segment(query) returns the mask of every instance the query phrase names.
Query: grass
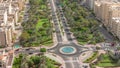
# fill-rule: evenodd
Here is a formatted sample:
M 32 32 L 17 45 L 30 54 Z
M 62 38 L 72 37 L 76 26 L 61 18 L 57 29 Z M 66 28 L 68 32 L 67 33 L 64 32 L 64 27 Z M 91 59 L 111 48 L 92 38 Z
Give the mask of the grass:
M 84 42 L 79 41 L 78 43 L 81 45 L 84 45 L 88 43 Z
M 41 5 L 41 8 L 44 9 L 46 8 L 46 5 Z
M 41 26 L 42 28 L 43 23 L 48 22 L 48 20 L 46 19 L 42 19 L 38 20 L 38 23 L 36 25 L 36 29 L 38 30 Z
M 64 12 L 66 16 L 67 20 L 68 18 L 68 23 L 69 23 L 71 28 L 71 32 L 75 33 L 74 34 L 74 35 L 78 41 L 80 45 L 81 43 L 82 45 L 87 44 L 94 44 L 102 42 L 104 42 L 104 40 L 103 36 L 99 36 L 102 34 L 100 33 L 99 33 L 98 29 L 98 25 L 99 25 L 97 20 L 95 19 L 93 18 L 95 17 L 91 17 L 92 13 L 91 15 L 92 12 L 87 9 L 86 8 L 82 6 L 78 6 L 77 4 L 77 0 L 76 1 L 74 0 L 64 0 L 60 2 L 63 3 L 64 8 L 63 6 L 63 8 L 65 12 Z M 71 13 L 75 13 L 73 14 L 71 16 Z M 74 24 L 72 23 L 69 22 L 74 22 Z M 65 8 L 64 7 L 67 7 L 67 9 Z M 79 12 L 78 10 L 79 8 Z M 68 4 L 69 3 L 71 4 Z
M 52 46 L 53 42 L 54 41 L 50 40 L 49 41 L 42 43 L 42 45 L 49 46 L 49 47 Z
M 98 57 L 98 51 L 97 51 L 95 52 L 94 52 L 92 56 L 83 62 L 86 63 L 90 63 Z
M 105 54 L 100 57 L 102 57 L 102 61 L 101 59 L 98 64 L 97 65 L 97 66 L 104 67 L 109 67 L 116 66 L 116 65 L 109 55 L 107 54 Z
M 109 62 L 105 63 L 99 63 L 98 66 L 103 67 L 108 67 L 115 66 L 115 64 L 111 63 L 107 63 Z
M 24 63 L 22 62 L 23 60 L 21 60 L 25 57 L 26 60 L 24 60 L 25 65 L 26 63 L 26 66 L 33 68 L 33 67 L 36 68 L 42 68 L 44 67 L 40 67 L 43 65 L 45 66 L 45 68 L 58 68 L 62 65 L 61 64 L 43 55 L 38 55 L 40 56 L 34 55 L 30 57 L 28 57 L 26 58 L 27 55 L 21 54 L 17 57 L 19 58 L 15 57 L 12 68 L 21 68 L 21 64 Z M 24 64 L 23 65 L 24 68 L 25 68 Z M 42 65 L 39 66 L 40 63 Z M 45 62 L 45 63 L 42 62 L 46 61 Z M 32 65 L 31 63 L 32 61 Z

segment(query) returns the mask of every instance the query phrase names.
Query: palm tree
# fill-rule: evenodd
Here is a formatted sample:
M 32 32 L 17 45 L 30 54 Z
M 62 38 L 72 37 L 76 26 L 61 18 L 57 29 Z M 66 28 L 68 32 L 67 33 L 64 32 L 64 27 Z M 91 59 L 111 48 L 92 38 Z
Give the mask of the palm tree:
M 27 58 L 28 54 L 22 54 L 21 67 L 21 68 L 25 68 L 28 67 L 27 61 L 28 59 L 28 56 Z

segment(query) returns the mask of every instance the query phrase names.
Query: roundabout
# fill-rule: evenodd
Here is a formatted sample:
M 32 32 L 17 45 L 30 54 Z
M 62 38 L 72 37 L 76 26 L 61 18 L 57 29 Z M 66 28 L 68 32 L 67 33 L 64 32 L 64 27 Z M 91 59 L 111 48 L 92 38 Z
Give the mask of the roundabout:
M 77 51 L 75 47 L 69 46 L 65 46 L 63 47 L 62 47 L 59 49 L 60 53 L 65 54 L 67 55 L 76 53 L 76 51 Z

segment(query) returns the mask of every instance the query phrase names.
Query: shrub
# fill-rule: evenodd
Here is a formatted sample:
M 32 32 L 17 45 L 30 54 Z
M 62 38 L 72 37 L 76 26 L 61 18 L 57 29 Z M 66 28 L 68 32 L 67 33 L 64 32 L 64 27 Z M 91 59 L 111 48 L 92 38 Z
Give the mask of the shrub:
M 46 52 L 46 48 L 42 48 L 41 47 L 40 52 Z

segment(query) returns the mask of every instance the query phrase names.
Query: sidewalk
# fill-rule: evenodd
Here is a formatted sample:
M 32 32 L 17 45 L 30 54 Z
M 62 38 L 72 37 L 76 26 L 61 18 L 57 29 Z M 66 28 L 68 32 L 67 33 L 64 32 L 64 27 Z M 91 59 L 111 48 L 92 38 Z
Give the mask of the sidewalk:
M 79 61 L 83 62 L 90 57 L 91 57 L 91 56 L 93 53 L 93 51 L 89 51 L 82 53 L 79 57 Z
M 55 60 L 55 61 L 60 63 L 61 64 L 63 65 L 61 67 L 65 68 L 65 63 L 63 59 L 61 59 L 63 58 L 55 54 L 51 53 L 47 53 L 44 55 L 50 58 L 50 59 Z

